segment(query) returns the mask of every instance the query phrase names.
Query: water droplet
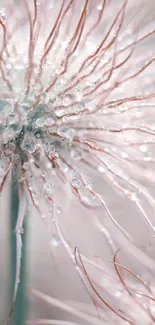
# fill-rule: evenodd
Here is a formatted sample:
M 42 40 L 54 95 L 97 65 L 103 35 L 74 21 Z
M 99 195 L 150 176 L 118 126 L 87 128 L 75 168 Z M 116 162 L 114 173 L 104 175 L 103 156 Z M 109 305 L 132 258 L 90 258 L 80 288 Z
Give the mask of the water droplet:
M 63 99 L 63 105 L 65 106 L 69 106 L 72 102 L 71 97 L 68 95 L 66 95 Z
M 14 155 L 14 160 L 17 162 L 19 160 L 20 156 L 17 154 Z
M 143 297 L 140 293 L 136 293 L 136 297 L 140 299 L 144 298 Z
M 53 186 L 55 185 L 49 182 L 47 182 L 44 186 L 45 191 L 47 194 L 51 194 L 55 186 Z
M 62 73 L 64 69 L 61 65 L 57 65 L 55 69 L 55 71 L 57 74 L 61 74 Z
M 41 117 L 36 120 L 36 125 L 39 127 L 43 127 L 45 124 L 45 117 Z
M 55 248 L 59 247 L 59 246 L 61 243 L 61 241 L 59 237 L 55 234 L 52 236 L 52 239 L 50 243 L 50 246 Z
M 3 132 L 3 143 L 7 143 L 9 141 L 14 138 L 15 133 L 13 129 L 11 128 L 7 129 Z
M 44 176 L 45 178 L 46 174 L 45 172 L 41 170 L 40 173 L 43 178 Z
M 72 128 L 66 127 L 68 126 L 62 126 L 64 127 L 59 127 L 57 131 L 57 133 L 61 136 L 71 140 L 73 139 L 75 134 L 75 130 Z
M 1 154 L 0 165 L 0 176 L 3 175 L 4 171 L 5 171 L 7 162 L 7 158 L 5 157 L 3 158 Z
M 30 136 L 26 135 L 23 140 L 21 145 L 22 149 L 28 151 L 30 153 L 34 153 L 36 150 L 36 142 L 35 138 L 33 138 L 32 134 L 28 135 Z
M 57 214 L 61 214 L 62 210 L 60 207 L 56 207 L 56 212 Z
M 45 125 L 47 126 L 50 126 L 54 124 L 55 120 L 54 122 L 54 119 L 49 117 L 49 119 L 48 117 L 45 121 Z
M 101 173 L 105 173 L 105 168 L 101 165 L 98 166 L 98 171 Z
M 71 178 L 71 185 L 75 188 L 79 188 L 81 185 L 81 181 L 78 175 L 75 173 Z
M 122 158 L 127 158 L 128 156 L 129 155 L 125 152 L 122 152 L 121 155 Z
M 68 168 L 67 164 L 66 164 L 62 162 L 60 162 L 60 169 L 63 173 L 67 173 L 68 172 Z
M 146 145 L 141 145 L 140 147 L 140 151 L 144 153 L 147 152 L 148 149 Z
M 82 103 L 78 103 L 80 104 L 76 104 L 74 108 L 75 108 L 75 111 L 76 113 L 81 112 L 85 109 L 85 105 Z
M 12 65 L 11 63 L 7 63 L 6 65 L 6 69 L 9 70 L 11 70 L 13 66 Z
M 52 163 L 48 161 L 46 164 L 46 168 L 49 169 L 53 168 L 52 167 Z
M 103 8 L 102 4 L 101 4 L 97 6 L 97 10 L 101 11 Z
M 14 124 L 14 125 L 18 124 L 19 120 L 18 116 L 15 114 L 11 114 L 9 117 L 9 124 Z
M 120 291 L 116 291 L 114 295 L 115 295 L 116 298 L 120 298 L 122 296 L 122 292 Z
M 55 153 L 55 146 L 54 145 L 51 145 L 47 146 L 47 153 L 52 155 L 53 154 Z
M 14 106 L 9 101 L 5 100 L 1 99 L 3 100 L 0 100 L 0 114 L 2 114 L 7 117 L 7 116 L 11 115 L 11 114 L 14 110 Z
M 34 191 L 31 192 L 34 199 L 35 198 L 37 197 L 37 193 Z
M 40 97 L 40 101 L 44 103 L 44 104 L 48 103 L 49 99 L 49 95 L 45 92 L 43 92 Z
M 22 227 L 18 229 L 18 230 L 21 235 L 24 234 L 24 228 Z
M 4 18 L 6 13 L 6 9 L 4 8 L 0 8 L 0 16 Z
M 90 180 L 86 180 L 85 183 L 85 187 L 86 189 L 91 191 L 92 189 L 92 182 L 91 184 Z
M 64 109 L 56 109 L 54 113 L 56 116 L 57 117 L 62 117 L 65 112 Z
M 136 201 L 137 199 L 137 193 L 135 192 L 133 192 L 130 194 L 131 198 L 132 201 Z

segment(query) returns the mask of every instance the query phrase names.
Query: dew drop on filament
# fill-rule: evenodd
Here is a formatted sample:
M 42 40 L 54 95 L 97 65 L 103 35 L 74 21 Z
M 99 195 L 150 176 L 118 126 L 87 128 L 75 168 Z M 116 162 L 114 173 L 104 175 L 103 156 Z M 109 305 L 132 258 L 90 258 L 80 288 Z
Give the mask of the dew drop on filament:
M 54 234 L 52 237 L 52 240 L 50 241 L 50 245 L 52 248 L 56 248 L 60 246 L 61 242 L 60 237 L 59 239 L 58 235 Z

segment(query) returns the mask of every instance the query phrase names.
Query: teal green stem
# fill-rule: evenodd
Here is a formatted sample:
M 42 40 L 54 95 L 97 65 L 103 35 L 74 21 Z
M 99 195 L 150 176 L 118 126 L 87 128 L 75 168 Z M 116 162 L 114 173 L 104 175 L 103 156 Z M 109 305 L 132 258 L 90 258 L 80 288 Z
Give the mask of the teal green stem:
M 11 298 L 12 300 L 14 289 L 15 280 L 16 268 L 16 238 L 15 229 L 18 215 L 19 205 L 19 188 L 17 178 L 17 174 L 14 170 L 12 177 L 11 190 L 10 221 L 11 242 L 10 240 L 11 259 L 10 269 L 11 275 Z M 24 319 L 26 315 L 26 292 L 25 288 L 26 280 L 26 236 L 25 223 L 24 226 L 24 232 L 22 236 L 22 256 L 21 263 L 20 280 L 17 295 L 15 304 L 11 319 L 12 319 L 12 324 L 15 325 L 20 325 L 24 324 Z

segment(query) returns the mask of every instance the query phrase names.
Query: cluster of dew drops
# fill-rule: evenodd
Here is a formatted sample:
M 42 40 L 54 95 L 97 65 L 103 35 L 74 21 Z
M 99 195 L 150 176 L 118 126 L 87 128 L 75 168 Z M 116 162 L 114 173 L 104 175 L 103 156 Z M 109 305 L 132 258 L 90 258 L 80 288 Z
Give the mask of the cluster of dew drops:
M 59 76 L 49 95 L 46 92 L 38 93 L 38 84 L 35 84 L 35 78 L 31 80 L 29 93 L 27 94 L 22 82 L 25 78 L 27 66 L 27 58 L 23 58 L 23 66 L 16 61 L 10 60 L 6 56 L 6 67 L 9 77 L 12 82 L 14 94 L 0 99 L 0 153 L 1 157 L 0 162 L 0 176 L 4 175 L 7 164 L 10 163 L 24 169 L 29 179 L 30 173 L 29 165 L 35 161 L 38 165 L 41 156 L 45 156 L 51 159 L 54 158 L 51 163 L 47 160 L 47 167 L 56 167 L 53 161 L 59 160 L 59 169 L 64 174 L 69 173 L 69 180 L 73 189 L 79 189 L 83 183 L 88 193 L 92 186 L 90 180 L 86 178 L 81 180 L 79 173 L 65 163 L 61 158 L 61 153 L 77 162 L 83 158 L 84 152 L 79 144 L 75 144 L 74 139 L 76 135 L 76 126 L 81 122 L 80 118 L 84 116 L 88 105 L 84 100 L 82 95 L 83 85 L 82 83 L 71 90 L 69 94 L 64 92 L 70 78 L 65 75 L 61 75 L 62 71 L 62 67 L 58 65 L 53 66 L 53 78 L 55 75 Z M 53 189 L 53 185 L 46 181 L 45 185 L 47 194 L 50 194 Z M 44 74 L 48 77 L 48 70 L 52 63 L 47 61 L 44 70 Z M 144 144 L 140 146 L 140 151 L 145 154 L 147 151 L 147 146 Z M 87 194 L 86 200 L 96 199 L 91 193 Z M 81 124 L 83 129 L 78 134 L 79 138 L 83 136 L 85 124 Z M 86 122 L 87 126 L 93 126 L 93 121 L 89 121 L 89 114 Z M 92 80 L 88 80 L 90 81 L 86 84 L 89 88 L 94 87 Z M 5 94 L 5 83 L 1 85 L 1 89 Z M 103 172 L 103 166 L 97 166 L 99 172 Z M 98 5 L 97 10 L 102 10 L 102 5 Z M 35 200 L 35 193 L 33 190 L 33 199 Z M 58 96 L 61 92 L 64 96 Z M 42 177 L 46 178 L 43 172 Z M 1 16 L 4 13 L 0 12 Z
M 23 93 L 21 99 L 19 95 L 20 89 L 17 83 L 17 99 L 10 96 L 6 96 L 0 99 L 0 157 L 0 177 L 3 178 L 7 165 L 10 165 L 19 171 L 19 182 L 23 182 L 26 178 L 29 180 L 34 176 L 31 171 L 31 167 L 35 162 L 39 165 L 39 160 L 42 155 L 50 158 L 59 159 L 59 150 L 67 151 L 71 158 L 78 162 L 82 157 L 82 149 L 74 147 L 73 142 L 75 131 L 72 125 L 72 121 L 78 120 L 85 108 L 85 104 L 81 101 L 80 90 L 74 88 L 74 96 L 67 95 L 62 98 L 58 98 L 56 94 L 64 89 L 66 81 L 65 76 L 58 79 L 50 97 L 45 93 L 40 94 L 38 104 L 35 95 L 35 89 L 30 90 L 28 97 Z M 77 188 L 81 187 L 81 182 L 77 173 L 72 170 L 69 171 L 69 167 L 60 158 L 59 163 L 59 169 L 65 174 L 69 172 L 69 178 L 72 187 Z M 47 180 L 45 170 L 48 169 L 54 169 L 55 165 L 46 159 L 45 165 L 40 170 L 40 176 L 46 180 L 44 186 L 44 191 L 48 197 L 53 194 L 54 184 Z M 17 80 L 25 67 L 17 65 L 13 67 L 9 62 L 7 69 L 14 75 L 17 74 Z M 32 184 L 28 186 L 36 206 L 38 205 L 38 192 L 34 190 Z M 56 233 L 52 234 L 51 246 L 56 247 L 61 243 L 60 239 Z M 63 117 L 63 114 L 66 115 L 67 107 L 72 104 L 73 97 L 76 98 L 76 104 L 68 109 L 68 116 Z M 61 208 L 55 205 L 55 211 L 58 216 L 61 212 Z M 61 74 L 61 67 L 56 66 L 54 73 Z M 58 105 L 65 107 L 60 109 L 56 109 Z M 43 220 L 46 216 L 43 213 L 42 216 Z M 20 171 L 24 169 L 24 174 Z M 75 118 L 74 113 L 78 114 Z M 88 179 L 86 184 L 88 185 Z

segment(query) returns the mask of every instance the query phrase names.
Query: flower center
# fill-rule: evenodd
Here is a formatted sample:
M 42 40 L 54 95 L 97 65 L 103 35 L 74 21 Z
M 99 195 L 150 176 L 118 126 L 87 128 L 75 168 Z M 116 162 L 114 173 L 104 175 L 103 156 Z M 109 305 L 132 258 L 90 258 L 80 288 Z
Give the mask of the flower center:
M 17 105 L 12 100 L 4 99 L 0 99 L 0 126 L 1 148 L 1 153 L 9 158 L 9 159 L 14 160 L 14 158 L 17 154 L 24 159 L 24 161 L 28 159 L 28 155 L 35 153 L 37 149 L 41 144 L 41 142 L 43 146 L 47 141 L 49 134 L 50 127 L 54 124 L 54 119 L 50 117 L 46 117 L 45 112 L 45 104 L 38 104 L 35 108 L 28 100 Z

